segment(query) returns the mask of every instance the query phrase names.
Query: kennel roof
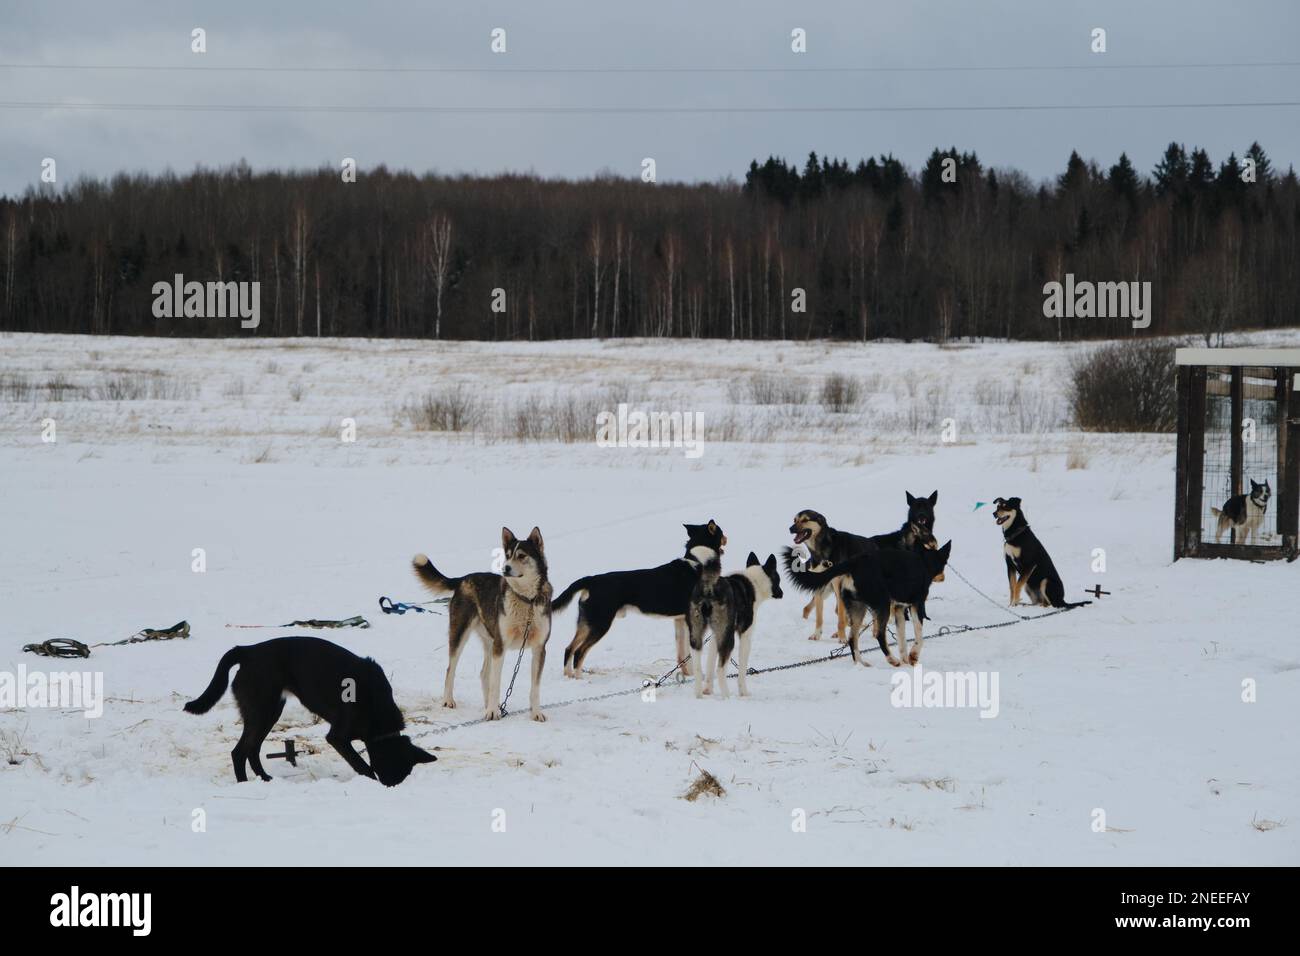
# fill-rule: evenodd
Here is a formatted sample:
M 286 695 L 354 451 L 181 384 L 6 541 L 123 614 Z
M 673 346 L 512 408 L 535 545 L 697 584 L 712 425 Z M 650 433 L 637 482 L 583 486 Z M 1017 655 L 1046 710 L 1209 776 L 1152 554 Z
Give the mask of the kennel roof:
M 1176 364 L 1182 366 L 1241 366 L 1264 367 L 1289 367 L 1300 368 L 1300 348 L 1244 348 L 1177 348 L 1176 353 Z

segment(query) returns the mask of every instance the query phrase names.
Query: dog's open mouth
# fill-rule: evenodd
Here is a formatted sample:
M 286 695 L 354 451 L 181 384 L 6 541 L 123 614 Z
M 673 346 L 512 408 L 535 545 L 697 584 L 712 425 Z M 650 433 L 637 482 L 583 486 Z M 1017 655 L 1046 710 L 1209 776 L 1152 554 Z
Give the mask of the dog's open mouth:
M 794 544 L 797 545 L 804 543 L 811 535 L 811 531 L 806 528 L 799 528 L 794 535 Z
M 995 521 L 1000 527 L 1012 519 L 1012 513 L 995 513 Z

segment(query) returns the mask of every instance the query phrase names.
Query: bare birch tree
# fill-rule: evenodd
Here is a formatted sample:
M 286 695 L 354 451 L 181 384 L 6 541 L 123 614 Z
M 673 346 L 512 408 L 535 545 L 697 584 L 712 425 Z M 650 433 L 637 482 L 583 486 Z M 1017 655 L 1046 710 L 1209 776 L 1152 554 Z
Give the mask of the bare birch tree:
M 600 295 L 600 290 L 603 274 L 602 256 L 604 247 L 600 222 L 595 220 L 592 225 L 588 240 L 588 251 L 592 267 L 593 301 L 592 317 L 590 329 L 590 335 L 594 338 L 599 337 Z
M 433 279 L 435 297 L 434 338 L 441 339 L 442 306 L 444 293 L 449 272 L 452 237 L 452 222 L 448 216 L 439 212 L 432 216 L 427 227 L 428 236 L 427 265 Z

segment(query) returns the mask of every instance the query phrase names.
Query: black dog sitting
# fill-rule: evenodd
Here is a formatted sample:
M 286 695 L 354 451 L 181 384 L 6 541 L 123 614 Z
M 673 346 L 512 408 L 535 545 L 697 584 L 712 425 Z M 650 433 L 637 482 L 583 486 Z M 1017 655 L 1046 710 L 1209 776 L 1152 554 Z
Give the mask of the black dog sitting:
M 283 712 L 286 692 L 294 694 L 307 709 L 331 724 L 326 739 L 356 772 L 392 787 L 404 781 L 416 764 L 434 762 L 438 758 L 415 745 L 402 733 L 405 725 L 388 680 L 379 665 L 370 658 L 362 658 L 333 643 L 313 637 L 284 637 L 249 646 L 237 646 L 224 654 L 209 685 L 200 697 L 183 706 L 188 713 L 202 714 L 210 710 L 225 693 L 231 668 L 239 664 L 232 688 L 245 728 L 232 753 L 236 780 L 246 782 L 246 762 L 261 779 L 269 781 L 260 761 L 260 748 Z M 371 762 L 369 766 L 353 747 L 352 740 L 363 740 Z
M 1088 605 L 1091 601 L 1065 602 L 1064 584 L 1047 551 L 1030 527 L 1024 514 L 1019 497 L 1005 498 L 999 497 L 994 500 L 994 517 L 1004 536 L 1004 554 L 1009 586 L 1009 606 L 1014 607 L 1019 605 L 1022 592 L 1026 592 L 1032 604 L 1064 609 Z

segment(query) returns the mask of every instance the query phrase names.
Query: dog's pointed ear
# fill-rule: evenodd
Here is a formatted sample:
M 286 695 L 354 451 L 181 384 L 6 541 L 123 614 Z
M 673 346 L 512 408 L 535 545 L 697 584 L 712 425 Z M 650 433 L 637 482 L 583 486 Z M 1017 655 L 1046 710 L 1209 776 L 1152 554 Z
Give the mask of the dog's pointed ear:
M 711 534 L 715 534 L 719 533 L 719 529 L 714 519 L 710 518 L 707 524 L 707 531 Z
M 932 507 L 937 504 L 937 499 L 938 493 L 937 489 L 929 496 L 928 501 Z
M 946 562 L 951 552 L 952 539 L 951 539 L 939 549 L 939 553 L 942 558 Z
M 755 553 L 752 550 L 748 555 L 746 565 L 747 568 L 761 564 Z
M 775 574 L 777 568 L 777 560 L 775 554 L 769 554 L 768 559 L 764 562 L 763 566 L 765 570 Z
M 502 538 L 503 548 L 508 552 L 517 540 L 511 529 L 506 527 L 502 527 Z
M 412 761 L 416 764 L 437 762 L 437 757 L 414 744 L 409 737 L 406 740 Z
M 530 533 L 527 539 L 536 546 L 540 550 L 544 550 L 544 545 L 541 532 L 539 528 L 535 526 Z
M 912 496 L 910 492 L 905 492 L 908 506 L 912 506 L 916 504 L 917 499 Z

